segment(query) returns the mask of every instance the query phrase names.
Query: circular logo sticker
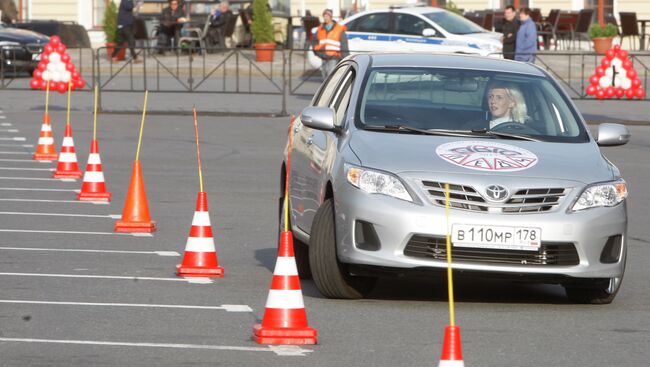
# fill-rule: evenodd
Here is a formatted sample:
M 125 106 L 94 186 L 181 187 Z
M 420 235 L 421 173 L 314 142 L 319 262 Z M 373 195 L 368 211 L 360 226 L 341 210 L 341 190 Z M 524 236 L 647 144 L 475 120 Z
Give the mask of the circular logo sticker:
M 524 170 L 534 166 L 538 161 L 538 157 L 533 153 L 525 149 L 510 145 L 493 142 L 477 141 L 460 141 L 443 144 L 437 147 L 436 154 L 443 159 L 455 165 L 474 170 L 485 171 L 510 172 Z

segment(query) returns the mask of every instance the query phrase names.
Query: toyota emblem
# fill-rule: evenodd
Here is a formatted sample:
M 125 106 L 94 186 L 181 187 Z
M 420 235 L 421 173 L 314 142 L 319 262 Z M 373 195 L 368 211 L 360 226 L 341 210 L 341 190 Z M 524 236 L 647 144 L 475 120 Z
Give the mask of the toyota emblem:
M 508 190 L 504 187 L 500 185 L 491 185 L 487 187 L 485 191 L 486 195 L 489 200 L 494 201 L 500 202 L 504 201 L 508 198 L 509 194 Z

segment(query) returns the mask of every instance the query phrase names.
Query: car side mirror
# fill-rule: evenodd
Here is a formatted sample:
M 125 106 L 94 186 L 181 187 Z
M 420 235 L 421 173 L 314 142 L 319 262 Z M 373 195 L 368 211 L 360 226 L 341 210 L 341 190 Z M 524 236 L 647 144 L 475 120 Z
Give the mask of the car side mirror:
M 338 129 L 335 125 L 335 112 L 333 108 L 327 107 L 308 107 L 303 110 L 300 118 L 302 123 L 306 126 L 315 129 L 320 130 L 331 131 L 335 131 Z
M 597 144 L 600 146 L 616 146 L 623 145 L 628 143 L 631 135 L 627 127 L 621 124 L 606 123 L 598 125 L 598 131 Z
M 423 28 L 422 35 L 424 37 L 435 37 L 437 33 L 434 29 L 430 28 L 425 28 L 424 30 Z

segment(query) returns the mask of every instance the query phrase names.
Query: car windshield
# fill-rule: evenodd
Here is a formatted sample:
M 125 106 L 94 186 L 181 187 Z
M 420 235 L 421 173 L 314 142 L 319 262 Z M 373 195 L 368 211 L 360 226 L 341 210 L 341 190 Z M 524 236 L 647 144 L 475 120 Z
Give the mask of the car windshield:
M 485 32 L 485 30 L 479 26 L 463 17 L 453 13 L 444 11 L 434 12 L 423 14 L 426 17 L 434 22 L 448 32 L 454 34 L 460 35 Z
M 585 142 L 589 140 L 586 130 L 566 98 L 549 78 L 503 72 L 470 70 L 423 68 L 374 68 L 369 71 L 356 118 L 359 128 L 401 133 L 427 133 L 453 135 L 463 134 L 494 138 L 517 138 L 529 140 L 559 142 Z

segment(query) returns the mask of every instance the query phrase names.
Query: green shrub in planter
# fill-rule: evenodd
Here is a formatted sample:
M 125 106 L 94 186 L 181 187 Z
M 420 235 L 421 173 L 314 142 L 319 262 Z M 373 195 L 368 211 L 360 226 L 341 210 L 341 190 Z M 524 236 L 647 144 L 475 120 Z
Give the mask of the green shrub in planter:
M 618 33 L 618 28 L 613 24 L 609 23 L 604 27 L 602 27 L 598 24 L 592 24 L 589 29 L 589 33 L 591 38 L 612 38 L 616 37 Z
M 272 22 L 272 15 L 267 0 L 253 0 L 253 22 L 251 26 L 251 32 L 255 43 L 275 43 Z
M 116 5 L 113 0 L 110 0 L 106 8 L 104 13 L 103 24 L 103 28 L 106 38 L 106 43 L 115 43 L 117 40 L 117 22 L 118 10 Z

